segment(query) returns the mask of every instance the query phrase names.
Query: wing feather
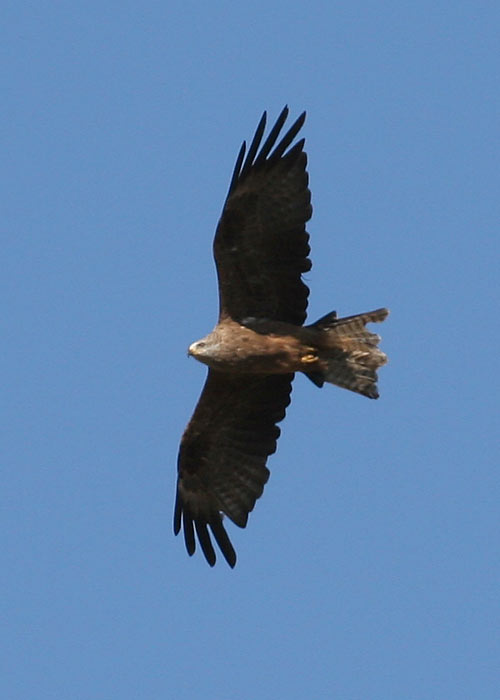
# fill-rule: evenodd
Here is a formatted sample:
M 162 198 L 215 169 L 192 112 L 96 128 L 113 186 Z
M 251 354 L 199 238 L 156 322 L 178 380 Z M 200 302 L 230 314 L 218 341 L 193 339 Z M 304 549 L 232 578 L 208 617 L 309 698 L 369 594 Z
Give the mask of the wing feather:
M 264 112 L 258 125 L 246 157 L 245 162 L 241 170 L 238 174 L 238 179 L 244 179 L 252 167 L 254 159 L 260 145 L 266 124 L 267 114 L 268 113 Z
M 278 143 L 278 138 L 288 116 L 288 108 L 285 106 L 259 151 L 266 124 L 266 112 L 262 116 L 245 159 L 245 143 L 240 151 L 214 241 L 214 253 L 219 281 L 220 319 L 229 318 L 240 321 L 247 317 L 265 318 L 301 325 L 305 320 L 309 290 L 302 280 L 302 274 L 310 269 L 308 236 L 305 226 L 312 213 L 310 192 L 308 186 L 307 162 L 303 138 L 289 149 L 305 120 L 305 112 L 298 118 Z
M 255 162 L 255 167 L 264 164 L 266 159 L 271 151 L 288 116 L 289 111 L 287 106 L 285 106 L 279 116 L 276 122 L 272 128 L 265 142 L 264 143 L 260 153 Z
M 182 438 L 178 462 L 178 481 L 174 520 L 174 531 L 177 535 L 182 527 L 187 551 L 191 556 L 196 548 L 195 533 L 206 559 L 211 566 L 215 565 L 216 555 L 211 541 L 209 529 L 227 561 L 233 567 L 236 562 L 236 556 L 222 521 L 224 514 L 240 527 L 245 527 L 247 520 L 269 477 L 269 472 L 266 466 L 267 457 L 275 451 L 280 431 L 276 424 L 284 418 L 286 408 L 290 401 L 291 386 L 293 375 L 233 375 L 210 370 L 198 404 Z

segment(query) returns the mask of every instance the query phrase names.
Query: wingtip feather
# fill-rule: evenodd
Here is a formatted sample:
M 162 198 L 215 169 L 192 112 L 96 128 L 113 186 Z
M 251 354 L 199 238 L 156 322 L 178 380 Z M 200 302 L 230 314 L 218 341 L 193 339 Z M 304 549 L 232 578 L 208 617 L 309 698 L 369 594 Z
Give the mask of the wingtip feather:
M 235 165 L 233 171 L 226 199 L 228 198 L 236 186 L 238 182 L 242 165 L 244 158 L 246 150 L 246 141 L 243 141 L 239 151 Z
M 224 527 L 221 516 L 217 515 L 210 523 L 210 527 L 217 543 L 225 559 L 231 568 L 234 568 L 237 560 L 237 556 L 235 551 Z
M 196 531 L 201 548 L 208 563 L 212 567 L 216 564 L 216 555 L 211 541 L 206 522 L 196 520 L 195 525 Z
M 181 527 L 182 513 L 181 499 L 177 490 L 174 510 L 174 515 L 173 526 L 174 534 L 177 535 L 180 531 Z
M 306 117 L 306 111 L 302 112 L 286 133 L 282 140 L 276 145 L 278 137 L 285 123 L 289 113 L 288 105 L 285 105 L 282 110 L 264 142 L 258 153 L 267 122 L 267 111 L 263 112 L 248 151 L 246 151 L 246 142 L 244 141 L 240 149 L 233 172 L 226 200 L 232 194 L 238 183 L 248 175 L 252 168 L 262 166 L 266 161 L 273 162 L 281 158 L 304 124 Z M 292 148 L 288 155 L 292 158 L 303 150 L 304 140 L 302 140 Z
M 193 519 L 187 512 L 186 508 L 183 513 L 183 525 L 185 544 L 188 553 L 191 557 L 193 555 L 196 549 L 196 543 L 194 535 Z
M 260 145 L 265 129 L 267 117 L 267 113 L 265 110 L 259 122 L 250 146 L 248 150 L 247 155 L 239 174 L 239 179 L 242 180 L 250 170 L 253 164 L 254 159 Z

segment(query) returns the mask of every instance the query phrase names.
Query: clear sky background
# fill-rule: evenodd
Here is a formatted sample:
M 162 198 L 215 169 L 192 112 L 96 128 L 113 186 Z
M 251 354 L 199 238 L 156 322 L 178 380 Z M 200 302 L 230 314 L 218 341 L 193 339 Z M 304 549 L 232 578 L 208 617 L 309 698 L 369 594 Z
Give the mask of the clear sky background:
M 199 1 L 25 2 L 3 2 L 1 28 L 2 357 L 1 618 L 0 695 L 7 700 L 157 700 L 337 699 L 342 700 L 497 700 L 500 696 L 500 488 L 498 450 L 499 343 L 498 304 L 499 237 L 500 7 L 497 1 L 203 2 Z M 305 134 L 314 210 L 310 225 L 313 267 L 308 276 L 311 320 L 333 309 L 346 315 L 388 305 L 392 313 L 380 330 L 391 363 L 380 371 L 378 402 L 329 386 L 320 390 L 298 376 L 276 455 L 269 460 L 271 478 L 244 531 L 228 525 L 239 559 L 234 571 L 221 559 L 212 571 L 199 554 L 190 559 L 171 526 L 178 441 L 202 388 L 206 369 L 185 355 L 188 344 L 211 330 L 217 315 L 217 288 L 210 246 L 240 142 L 251 137 L 264 108 L 273 120 L 286 103 L 293 118 L 306 108 Z

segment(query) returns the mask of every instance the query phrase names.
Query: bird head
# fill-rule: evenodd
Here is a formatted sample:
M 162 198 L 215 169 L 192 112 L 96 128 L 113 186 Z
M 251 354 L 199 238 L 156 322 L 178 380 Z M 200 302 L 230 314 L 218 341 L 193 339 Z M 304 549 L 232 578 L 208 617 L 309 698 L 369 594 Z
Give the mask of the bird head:
M 188 349 L 188 356 L 192 356 L 198 359 L 206 352 L 207 343 L 203 340 L 199 340 L 191 344 Z

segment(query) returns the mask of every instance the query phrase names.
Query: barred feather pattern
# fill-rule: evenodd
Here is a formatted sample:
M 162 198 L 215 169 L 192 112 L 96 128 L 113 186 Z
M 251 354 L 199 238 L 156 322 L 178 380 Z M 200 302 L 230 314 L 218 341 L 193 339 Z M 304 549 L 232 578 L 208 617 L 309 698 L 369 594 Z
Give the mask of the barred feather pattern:
M 377 310 L 353 316 L 337 319 L 335 314 L 330 314 L 312 325 L 324 331 L 325 337 L 319 356 L 323 363 L 322 371 L 308 374 L 309 378 L 318 386 L 322 386 L 324 381 L 374 399 L 379 397 L 377 385 L 377 369 L 387 362 L 387 356 L 377 347 L 381 337 L 367 330 L 365 325 L 369 322 L 382 322 L 388 315 L 389 311 L 383 308 Z

